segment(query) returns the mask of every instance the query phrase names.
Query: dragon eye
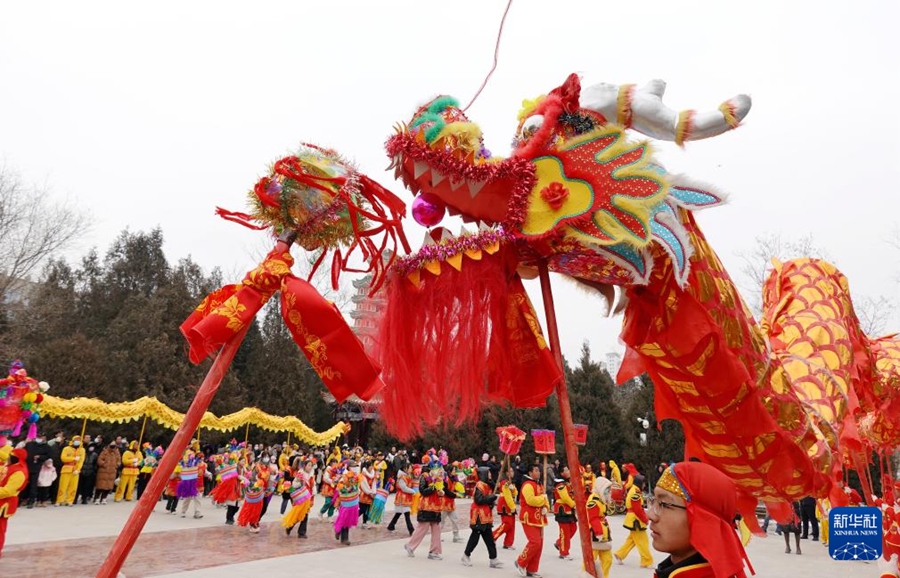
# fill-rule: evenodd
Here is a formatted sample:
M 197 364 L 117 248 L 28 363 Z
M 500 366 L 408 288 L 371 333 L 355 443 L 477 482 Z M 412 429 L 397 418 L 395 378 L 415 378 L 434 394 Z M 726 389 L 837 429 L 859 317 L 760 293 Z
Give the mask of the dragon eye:
M 543 115 L 533 115 L 527 118 L 526 118 L 522 125 L 520 133 L 521 138 L 526 139 L 533 135 L 543 124 L 544 120 Z

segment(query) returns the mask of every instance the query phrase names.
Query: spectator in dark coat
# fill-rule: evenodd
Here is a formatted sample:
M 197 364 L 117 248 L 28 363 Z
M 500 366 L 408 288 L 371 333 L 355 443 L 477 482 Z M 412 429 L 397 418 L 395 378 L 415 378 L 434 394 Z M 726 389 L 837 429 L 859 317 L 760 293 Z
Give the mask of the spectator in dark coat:
M 501 463 L 497 459 L 495 455 L 491 455 L 489 459 L 488 466 L 491 471 L 491 480 L 495 482 L 500 476 Z
M 78 494 L 81 504 L 86 504 L 92 500 L 95 485 L 97 469 L 97 460 L 99 456 L 99 448 L 96 443 L 92 443 L 87 446 L 85 460 L 80 473 L 78 484 Z
M 48 443 L 50 450 L 50 457 L 57 472 L 61 472 L 63 464 L 61 458 L 61 453 L 63 448 L 66 447 L 66 440 L 63 432 L 57 432 L 56 437 L 52 441 Z M 60 477 L 57 477 L 53 482 L 50 489 L 51 502 L 56 503 L 56 499 L 58 492 Z
M 814 497 L 810 496 L 806 496 L 800 500 L 800 512 L 802 524 L 802 528 L 801 539 L 809 539 L 809 526 L 812 525 L 812 541 L 818 541 L 819 537 L 819 525 L 816 516 L 816 501 Z
M 51 457 L 51 449 L 47 443 L 44 435 L 40 434 L 36 439 L 26 443 L 25 448 L 27 455 L 27 466 L 29 477 L 29 482 L 28 491 L 21 494 L 27 499 L 27 509 L 33 508 L 37 497 L 37 485 L 39 473 L 44 462 Z
M 514 476 L 513 481 L 517 489 L 520 490 L 525 476 L 530 468 L 521 458 L 521 456 L 517 455 L 512 465 L 514 472 Z

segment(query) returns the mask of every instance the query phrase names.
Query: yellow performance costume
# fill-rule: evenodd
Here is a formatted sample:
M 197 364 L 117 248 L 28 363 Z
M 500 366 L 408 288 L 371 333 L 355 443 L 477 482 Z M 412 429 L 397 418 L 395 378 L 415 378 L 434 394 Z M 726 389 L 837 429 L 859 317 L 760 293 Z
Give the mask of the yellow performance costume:
M 16 513 L 18 507 L 19 495 L 28 485 L 28 472 L 26 464 L 27 454 L 24 449 L 14 450 L 8 445 L 0 446 L 0 556 L 4 547 L 6 530 L 8 525 L 8 519 Z
M 593 558 L 600 566 L 602 573 L 601 578 L 609 578 L 612 564 L 611 539 L 611 534 L 608 521 L 606 517 L 608 508 L 607 503 L 611 483 L 608 479 L 600 477 L 596 480 L 592 488 L 592 492 L 588 498 L 586 506 L 588 521 L 591 529 Z
M 374 467 L 376 475 L 378 488 L 383 488 L 384 484 L 385 474 L 388 466 L 386 461 L 381 458 L 377 458 L 374 463 Z
M 62 449 L 60 458 L 63 464 L 60 474 L 58 491 L 56 499 L 57 505 L 63 504 L 70 505 L 74 503 L 77 492 L 78 483 L 81 469 L 84 463 L 85 457 L 85 451 L 81 444 L 81 437 L 76 435 L 72 439 L 69 445 Z
M 817 500 L 816 505 L 816 516 L 820 525 L 820 537 L 821 543 L 825 546 L 829 544 L 828 523 L 829 513 L 831 509 L 830 499 L 826 498 L 825 499 Z
M 626 517 L 622 526 L 629 530 L 629 535 L 624 543 L 615 553 L 616 560 L 621 564 L 632 549 L 637 546 L 640 557 L 640 566 L 650 568 L 653 564 L 653 559 L 649 549 L 649 543 L 646 533 L 648 519 L 643 507 L 643 499 L 641 490 L 636 483 L 630 489 L 626 498 Z
M 129 449 L 124 452 L 122 458 L 122 470 L 119 484 L 116 491 L 115 500 L 117 502 L 121 501 L 124 497 L 125 501 L 131 501 L 133 492 L 139 471 L 139 466 L 143 458 L 136 441 L 132 441 L 129 445 Z
M 280 453 L 278 459 L 278 469 L 282 476 L 290 469 L 290 458 L 286 449 Z
M 582 469 L 582 476 L 584 488 L 589 489 L 593 487 L 594 482 L 596 479 L 596 474 L 592 470 L 590 464 L 586 464 Z
M 622 485 L 622 480 L 620 470 L 615 461 L 611 460 L 609 461 L 610 471 L 610 478 L 613 483 Z

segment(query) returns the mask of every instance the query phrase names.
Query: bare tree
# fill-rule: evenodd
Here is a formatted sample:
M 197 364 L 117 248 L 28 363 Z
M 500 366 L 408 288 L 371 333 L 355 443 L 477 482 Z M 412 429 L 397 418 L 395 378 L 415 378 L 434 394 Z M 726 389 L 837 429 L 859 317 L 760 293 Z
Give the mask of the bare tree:
M 35 270 L 53 256 L 56 251 L 64 247 L 84 233 L 88 223 L 87 216 L 69 203 L 54 203 L 48 199 L 47 191 L 36 187 L 25 187 L 17 174 L 4 167 L 0 167 L 0 302 L 5 302 L 10 290 L 28 278 Z
M 895 262 L 898 257 L 900 257 L 900 224 L 895 223 L 889 236 L 883 240 L 894 250 Z M 898 274 L 895 279 L 899 286 L 900 284 L 900 274 Z
M 754 248 L 737 254 L 743 259 L 743 264 L 740 270 L 744 278 L 739 286 L 753 314 L 758 318 L 762 311 L 762 289 L 768 275 L 772 268 L 772 260 L 777 259 L 781 261 L 803 257 L 827 260 L 829 258 L 826 252 L 814 243 L 812 235 L 807 235 L 796 240 L 786 240 L 776 233 L 770 233 L 756 237 Z
M 762 290 L 764 283 L 772 268 L 772 259 L 783 261 L 799 258 L 812 258 L 826 260 L 830 259 L 826 251 L 816 245 L 811 234 L 795 240 L 785 240 L 778 234 L 770 233 L 764 236 L 756 236 L 756 243 L 753 249 L 739 254 L 744 263 L 740 270 L 745 280 L 741 285 L 742 292 L 751 310 L 757 318 L 762 314 Z M 872 297 L 866 296 L 858 298 L 853 296 L 853 307 L 863 331 L 870 337 L 876 337 L 883 334 L 890 319 L 890 313 L 893 309 L 893 301 L 885 296 Z
M 862 328 L 865 333 L 870 337 L 880 337 L 886 333 L 889 319 L 889 312 L 893 310 L 894 306 L 893 301 L 884 296 L 873 298 L 869 296 L 853 300 L 853 307 Z

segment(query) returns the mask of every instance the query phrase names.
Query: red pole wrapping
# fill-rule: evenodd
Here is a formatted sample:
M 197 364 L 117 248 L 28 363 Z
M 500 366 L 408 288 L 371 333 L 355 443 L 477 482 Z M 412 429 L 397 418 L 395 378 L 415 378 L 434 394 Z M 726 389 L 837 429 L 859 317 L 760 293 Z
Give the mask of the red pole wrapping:
M 585 571 L 592 576 L 597 578 L 597 572 L 593 561 L 592 542 L 586 507 L 586 497 L 577 445 L 575 441 L 575 432 L 565 376 L 552 293 L 546 260 L 540 260 L 538 266 L 547 325 L 547 330 L 551 348 L 558 365 L 563 372 L 562 377 L 556 388 L 567 459 L 569 466 L 575 497 L 578 525 Z
M 204 414 L 208 408 L 240 345 L 249 328 L 249 323 L 245 328 L 235 335 L 223 346 L 198 391 L 181 425 L 151 478 L 146 489 L 140 498 L 98 572 L 97 578 L 116 578 L 127 557 L 145 525 L 148 518 L 159 499 L 165 486 L 187 447 Z

